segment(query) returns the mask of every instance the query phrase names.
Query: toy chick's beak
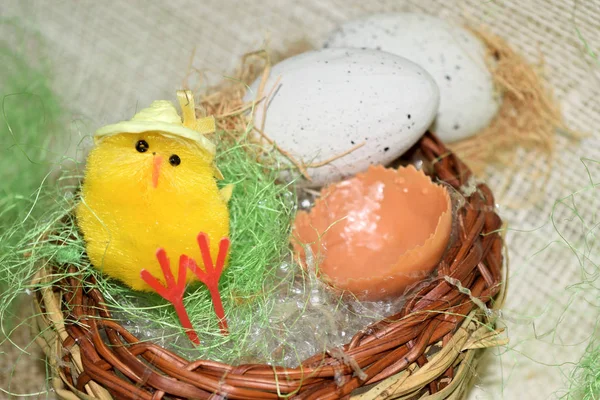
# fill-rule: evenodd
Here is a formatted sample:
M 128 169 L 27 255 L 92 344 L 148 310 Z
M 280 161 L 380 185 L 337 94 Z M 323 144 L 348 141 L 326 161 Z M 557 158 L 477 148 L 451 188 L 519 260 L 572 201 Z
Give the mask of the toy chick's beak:
M 160 171 L 160 168 L 163 160 L 161 156 L 156 156 L 155 154 L 153 162 L 152 183 L 154 188 L 157 188 Z

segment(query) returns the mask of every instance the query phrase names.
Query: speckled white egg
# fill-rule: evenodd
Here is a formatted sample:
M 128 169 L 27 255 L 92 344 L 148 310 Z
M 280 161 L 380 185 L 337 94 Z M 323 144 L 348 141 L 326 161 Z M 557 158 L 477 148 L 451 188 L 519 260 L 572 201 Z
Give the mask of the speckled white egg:
M 452 142 L 474 135 L 489 124 L 498 111 L 500 101 L 496 95 L 491 74 L 485 64 L 485 45 L 466 29 L 429 15 L 413 13 L 399 13 L 397 14 L 379 14 L 348 22 L 330 35 L 324 46 L 328 48 L 352 47 L 374 49 L 392 53 L 406 58 L 416 63 L 429 72 L 439 86 L 440 92 L 440 108 L 432 129 L 443 141 Z
M 344 178 L 365 170 L 372 164 L 388 164 L 410 148 L 423 134 L 432 123 L 439 105 L 439 89 L 429 74 L 419 66 L 401 57 L 388 53 L 371 50 L 336 48 L 308 52 L 287 59 L 273 67 L 264 90 L 264 96 L 273 90 L 272 98 L 261 102 L 255 107 L 253 118 L 255 127 L 262 128 L 265 114 L 264 133 L 295 158 L 308 166 L 307 171 L 311 178 L 311 182 L 303 182 L 309 186 L 321 186 Z M 244 100 L 249 102 L 255 98 L 260 82 L 260 78 L 252 84 Z M 361 144 L 360 148 L 323 166 L 311 167 L 331 159 Z

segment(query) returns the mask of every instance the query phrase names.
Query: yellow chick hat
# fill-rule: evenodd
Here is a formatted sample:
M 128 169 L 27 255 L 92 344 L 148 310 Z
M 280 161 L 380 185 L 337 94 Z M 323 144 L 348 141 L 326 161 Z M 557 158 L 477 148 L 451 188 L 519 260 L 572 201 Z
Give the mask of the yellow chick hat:
M 182 110 L 183 120 L 179 115 L 171 102 L 164 100 L 155 101 L 147 108 L 140 111 L 130 120 L 105 126 L 97 130 L 94 135 L 96 139 L 100 140 L 105 137 L 123 133 L 138 133 L 156 131 L 167 136 L 180 137 L 192 140 L 213 156 L 216 152 L 216 146 L 204 135 L 215 131 L 216 127 L 214 117 L 208 117 L 197 120 L 195 113 L 194 99 L 191 91 L 187 90 L 177 91 L 178 100 Z

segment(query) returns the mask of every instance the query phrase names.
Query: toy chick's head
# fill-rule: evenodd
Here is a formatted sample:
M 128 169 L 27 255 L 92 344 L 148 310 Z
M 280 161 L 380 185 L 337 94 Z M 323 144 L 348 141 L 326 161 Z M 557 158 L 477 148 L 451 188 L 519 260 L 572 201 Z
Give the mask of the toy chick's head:
M 214 166 L 215 145 L 203 135 L 215 130 L 213 117 L 196 120 L 192 94 L 188 91 L 179 91 L 178 96 L 182 109 L 183 121 L 171 103 L 163 100 L 154 102 L 151 106 L 140 111 L 130 120 L 106 126 L 98 130 L 95 134 L 96 147 L 90 160 L 96 164 L 94 171 L 107 177 L 106 173 L 110 170 L 110 183 L 116 192 L 119 187 L 130 186 L 134 184 L 142 190 L 147 189 L 176 191 L 184 185 L 201 185 L 203 180 L 216 176 L 220 178 L 220 174 Z

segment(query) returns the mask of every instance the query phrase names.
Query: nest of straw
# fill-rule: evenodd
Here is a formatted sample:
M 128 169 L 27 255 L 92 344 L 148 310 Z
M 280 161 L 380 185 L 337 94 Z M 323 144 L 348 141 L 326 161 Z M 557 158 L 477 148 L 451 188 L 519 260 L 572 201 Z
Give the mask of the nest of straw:
M 218 399 L 272 399 L 283 398 L 306 399 L 387 399 L 461 399 L 472 383 L 478 359 L 483 349 L 504 343 L 500 330 L 495 329 L 496 309 L 501 306 L 506 288 L 503 261 L 502 221 L 496 213 L 494 197 L 486 184 L 476 184 L 470 169 L 432 134 L 428 132 L 406 156 L 408 160 L 417 153 L 424 162 L 423 168 L 434 180 L 443 181 L 465 195 L 465 203 L 456 213 L 457 238 L 435 269 L 434 279 L 415 287 L 404 295 L 406 301 L 401 311 L 359 331 L 344 346 L 313 355 L 294 369 L 264 364 L 230 365 L 210 360 L 189 360 L 154 343 L 142 341 L 113 319 L 97 284 L 81 282 L 82 274 L 73 265 L 65 279 L 57 281 L 51 266 L 40 271 L 34 283 L 39 288 L 34 301 L 36 320 L 35 328 L 37 340 L 47 355 L 52 373 L 52 384 L 59 397 L 67 399 L 154 399 L 171 398 Z M 246 113 L 253 105 L 242 102 L 248 83 L 261 75 L 268 77 L 270 61 L 265 52 L 247 54 L 235 79 L 213 88 L 201 99 L 199 113 L 215 116 L 218 128 L 233 141 L 249 127 Z M 287 157 L 292 157 L 258 130 L 257 139 L 273 147 Z M 301 174 L 304 169 L 300 161 L 292 159 Z M 306 44 L 299 44 L 298 50 L 306 49 Z M 283 59 L 289 54 L 274 56 Z M 268 95 L 256 99 L 262 102 Z
M 99 290 L 92 285 L 83 285 L 74 270 L 63 280 L 48 285 L 50 270 L 43 270 L 36 278 L 41 289 L 36 295 L 37 339 L 47 355 L 53 374 L 52 382 L 57 394 L 64 399 L 138 399 L 185 398 L 272 399 L 283 398 L 308 399 L 461 398 L 471 383 L 481 349 L 500 344 L 499 331 L 495 329 L 495 309 L 501 305 L 505 287 L 502 250 L 501 221 L 494 209 L 494 196 L 485 184 L 475 186 L 456 216 L 458 230 L 457 239 L 436 268 L 435 279 L 411 290 L 401 311 L 356 333 L 346 345 L 305 359 L 298 368 L 285 368 L 266 364 L 230 365 L 208 360 L 188 360 L 155 344 L 141 341 L 113 319 Z M 435 179 L 445 182 L 458 190 L 472 183 L 470 170 L 433 135 L 428 133 L 414 147 L 425 160 L 425 170 Z

